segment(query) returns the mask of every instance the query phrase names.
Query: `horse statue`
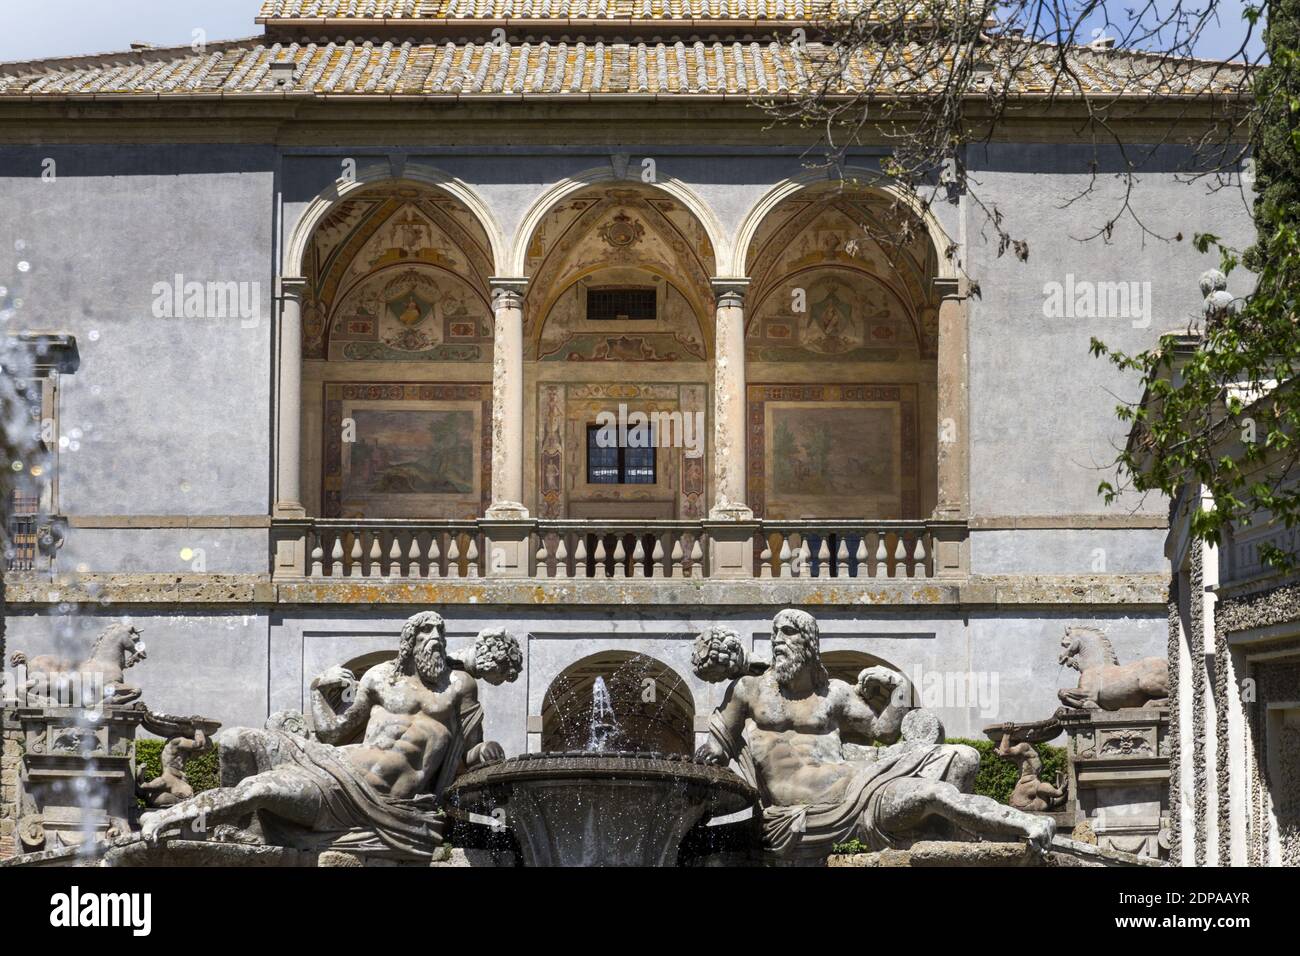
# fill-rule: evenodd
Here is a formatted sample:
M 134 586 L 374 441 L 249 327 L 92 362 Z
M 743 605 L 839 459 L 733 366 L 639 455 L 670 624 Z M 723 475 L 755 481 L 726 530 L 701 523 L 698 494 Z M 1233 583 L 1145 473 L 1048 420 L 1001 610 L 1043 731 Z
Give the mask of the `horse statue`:
M 22 665 L 27 667 L 27 679 L 23 687 L 28 702 L 45 706 L 121 706 L 135 702 L 141 695 L 141 689 L 125 683 L 124 671 L 148 657 L 139 629 L 128 624 L 116 623 L 105 628 L 97 637 L 88 658 L 79 663 L 53 655 L 43 655 L 30 658 L 19 650 L 11 655 L 10 664 L 15 667 Z
M 1167 707 L 1169 692 L 1167 659 L 1151 657 L 1120 666 L 1112 645 L 1103 632 L 1093 627 L 1075 626 L 1068 627 L 1061 641 L 1060 664 L 1071 667 L 1081 674 L 1076 688 L 1059 690 L 1058 695 L 1063 704 L 1068 708 L 1111 711 L 1123 708 L 1154 708 Z

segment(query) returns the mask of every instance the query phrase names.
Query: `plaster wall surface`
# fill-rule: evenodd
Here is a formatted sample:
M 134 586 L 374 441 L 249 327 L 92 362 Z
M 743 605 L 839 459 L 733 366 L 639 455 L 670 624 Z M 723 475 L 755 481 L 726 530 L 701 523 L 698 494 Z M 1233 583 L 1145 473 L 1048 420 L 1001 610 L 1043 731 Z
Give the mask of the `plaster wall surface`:
M 127 620 L 142 628 L 150 659 L 127 671 L 153 709 L 178 713 L 201 713 L 231 725 L 261 726 L 269 712 L 306 707 L 310 680 L 326 668 L 382 652 L 395 654 L 401 628 L 409 611 L 359 609 L 351 612 L 317 612 L 298 616 L 135 612 L 123 617 L 106 613 L 12 615 L 7 646 L 32 656 L 51 652 L 75 657 L 108 622 Z M 1076 674 L 1058 666 L 1059 642 L 1067 625 L 1090 624 L 1106 629 L 1122 662 L 1164 653 L 1165 622 L 1161 616 L 1063 609 L 1046 612 L 1014 611 L 960 615 L 905 614 L 818 607 L 822 652 L 857 651 L 885 661 L 911 678 L 920 704 L 938 711 L 950 736 L 979 736 L 983 726 L 1007 720 L 1028 721 L 1048 717 L 1058 705 L 1056 688 L 1076 685 Z M 516 684 L 480 685 L 488 735 L 514 754 L 528 749 L 528 718 L 540 716 L 546 691 L 565 668 L 596 653 L 617 650 L 648 654 L 677 672 L 689 691 L 699 717 L 706 717 L 721 701 L 726 685 L 701 683 L 690 671 L 690 642 L 705 625 L 717 620 L 734 628 L 757 657 L 769 657 L 772 608 L 719 609 L 700 607 L 655 614 L 636 608 L 549 608 L 545 610 L 444 607 L 450 651 L 466 650 L 482 627 L 504 626 L 516 636 L 524 653 L 524 670 Z

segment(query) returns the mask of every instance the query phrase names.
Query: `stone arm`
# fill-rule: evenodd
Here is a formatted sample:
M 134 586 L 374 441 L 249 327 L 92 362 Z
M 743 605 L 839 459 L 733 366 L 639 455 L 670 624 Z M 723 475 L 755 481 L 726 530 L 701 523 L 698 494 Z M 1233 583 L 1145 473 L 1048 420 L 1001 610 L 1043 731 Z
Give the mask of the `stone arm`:
M 740 678 L 730 684 L 725 693 L 723 701 L 716 710 L 710 723 L 710 739 L 697 750 L 696 759 L 714 765 L 725 766 L 737 755 L 746 721 L 749 716 L 749 707 L 746 692 L 748 678 Z
M 500 744 L 494 741 L 483 741 L 483 725 L 480 720 L 466 735 L 464 742 L 464 762 L 467 769 L 498 762 L 504 759 L 504 751 Z M 459 710 L 463 713 L 477 705 L 477 683 L 475 679 L 467 675 L 459 700 Z
M 323 692 L 325 688 L 345 685 L 353 679 L 351 674 L 342 668 L 332 668 L 311 681 L 310 701 L 312 721 L 317 739 L 327 744 L 346 739 L 363 730 L 368 722 L 374 698 L 371 674 L 367 674 L 357 686 L 355 697 L 341 714 L 336 713 Z
M 903 675 L 886 667 L 874 666 L 863 670 L 853 691 L 842 696 L 841 718 L 846 726 L 855 732 L 876 741 L 887 744 L 896 743 L 900 737 L 903 719 L 911 709 L 911 685 Z

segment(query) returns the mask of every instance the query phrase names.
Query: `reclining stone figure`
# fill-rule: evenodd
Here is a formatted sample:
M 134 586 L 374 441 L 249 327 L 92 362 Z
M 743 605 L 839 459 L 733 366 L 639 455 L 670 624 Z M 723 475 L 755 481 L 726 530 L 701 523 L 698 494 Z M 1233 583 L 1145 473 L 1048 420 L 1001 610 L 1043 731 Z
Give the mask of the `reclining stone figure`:
M 921 838 L 961 838 L 962 833 L 985 839 L 1026 841 L 1045 854 L 1054 836 L 1054 823 L 971 793 L 980 757 L 971 746 L 939 744 L 939 724 L 910 706 L 910 688 L 902 675 L 881 666 L 862 670 L 856 687 L 830 677 L 820 660 L 818 623 L 809 613 L 783 609 L 772 624 L 772 665 L 760 674 L 735 651 L 740 642 L 717 628 L 700 635 L 694 660 L 709 680 L 734 678 L 710 723 L 709 739 L 696 756 L 717 765 L 736 760 L 742 775 L 758 790 L 763 805 L 764 852 L 776 862 L 815 863 L 825 859 L 835 845 L 855 838 L 873 849 L 904 847 Z M 845 731 L 891 745 L 847 751 L 840 737 Z M 929 737 L 908 732 L 904 722 L 928 729 Z M 710 654 L 709 644 L 721 645 L 721 654 Z
M 447 654 L 444 620 L 436 612 L 426 611 L 412 616 L 403 627 L 397 658 L 370 669 L 356 685 L 344 710 L 338 714 L 327 698 L 353 678 L 343 668 L 332 668 L 311 683 L 311 708 L 316 740 L 291 731 L 234 728 L 218 733 L 224 786 L 142 817 L 142 834 L 152 840 L 172 829 L 185 825 L 302 849 L 345 849 L 402 860 L 425 860 L 443 843 L 445 822 L 439 810 L 440 795 L 462 770 L 504 759 L 501 745 L 482 740 L 482 715 L 474 669 L 494 682 L 518 677 L 520 657 L 513 637 L 493 632 L 475 662 L 454 669 Z M 362 742 L 334 747 L 333 742 L 349 739 L 362 730 Z M 252 822 L 253 831 L 233 831 Z

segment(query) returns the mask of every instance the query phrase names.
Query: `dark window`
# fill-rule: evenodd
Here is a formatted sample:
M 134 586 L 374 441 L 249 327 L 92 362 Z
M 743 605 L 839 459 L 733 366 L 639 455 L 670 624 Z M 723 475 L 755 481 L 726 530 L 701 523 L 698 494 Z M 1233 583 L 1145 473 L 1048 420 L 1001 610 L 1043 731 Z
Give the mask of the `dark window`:
M 656 480 L 656 448 L 652 447 L 626 447 L 620 446 L 602 447 L 599 440 L 602 430 L 602 425 L 588 425 L 587 436 L 587 483 L 592 484 L 654 484 Z
M 656 317 L 656 290 L 652 288 L 588 288 L 587 293 L 587 319 L 593 321 L 612 321 L 645 320 L 653 321 Z

